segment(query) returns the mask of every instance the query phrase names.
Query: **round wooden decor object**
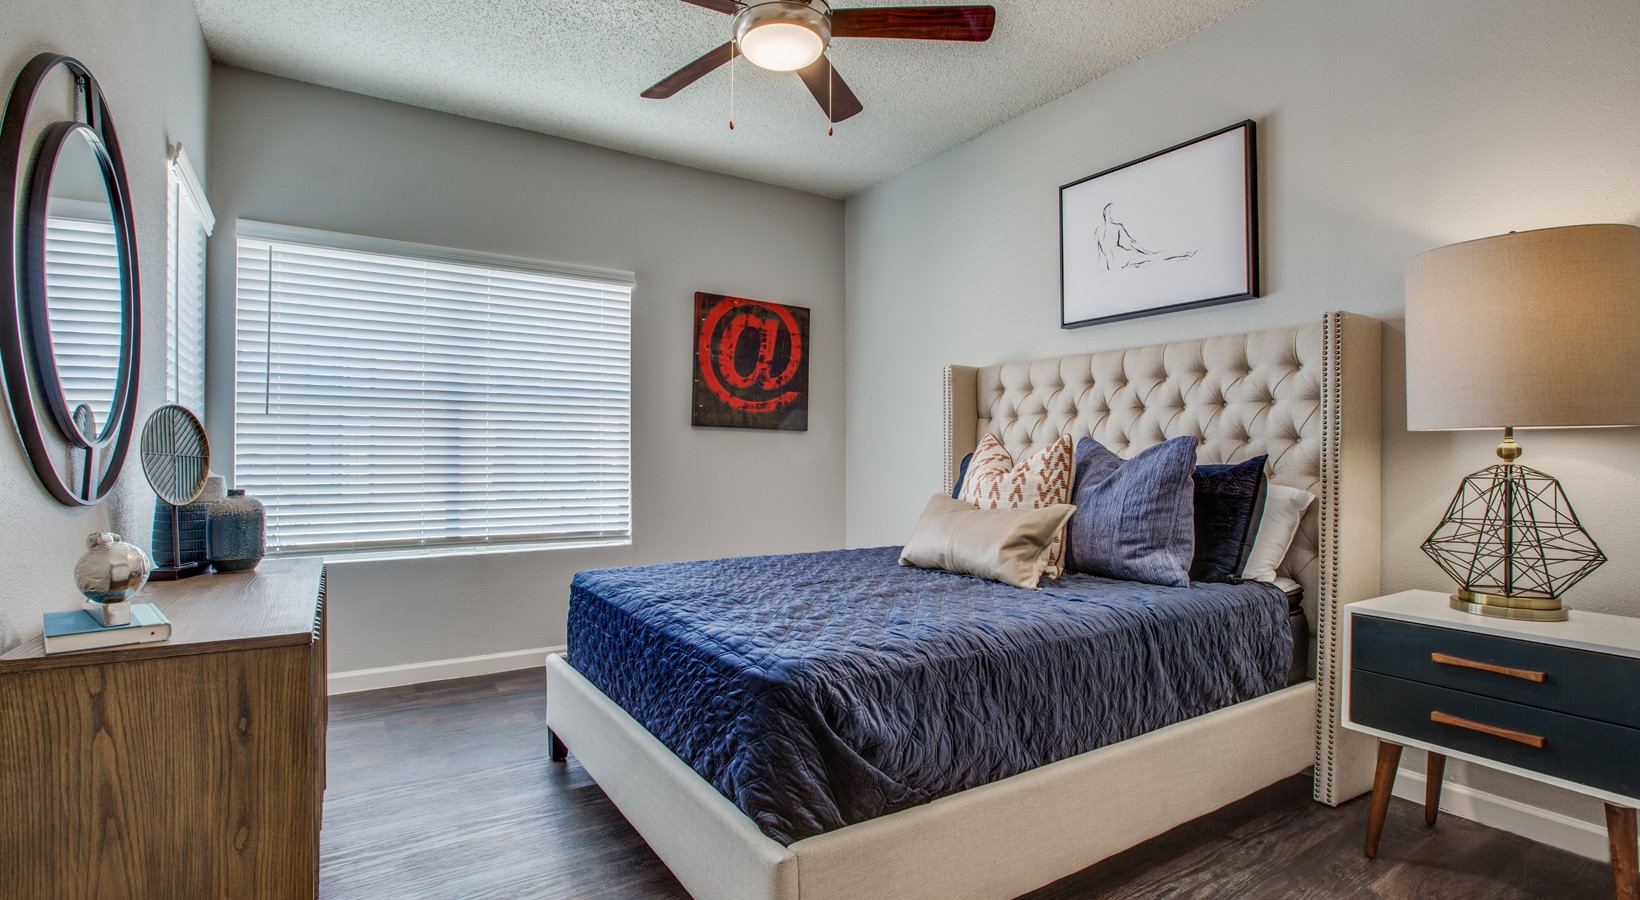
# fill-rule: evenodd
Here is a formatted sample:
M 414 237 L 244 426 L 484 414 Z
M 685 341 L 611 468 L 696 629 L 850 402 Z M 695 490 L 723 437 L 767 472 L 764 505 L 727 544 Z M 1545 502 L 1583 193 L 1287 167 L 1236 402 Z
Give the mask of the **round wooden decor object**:
M 158 408 L 146 421 L 140 439 L 140 456 L 143 470 L 150 485 L 160 499 L 173 506 L 191 503 L 203 491 L 209 471 L 210 453 L 205 430 L 196 416 L 183 406 L 172 404 Z

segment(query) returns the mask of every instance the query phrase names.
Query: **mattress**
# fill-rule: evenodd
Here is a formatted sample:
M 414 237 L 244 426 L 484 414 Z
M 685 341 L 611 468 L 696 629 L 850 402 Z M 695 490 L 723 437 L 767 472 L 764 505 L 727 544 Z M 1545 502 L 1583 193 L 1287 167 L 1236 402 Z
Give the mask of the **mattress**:
M 1293 650 L 1286 594 L 1273 586 L 1255 583 L 1168 588 L 1072 574 L 1033 592 L 975 578 L 900 567 L 896 547 L 595 570 L 579 573 L 571 585 L 568 661 L 773 838 L 785 844 L 1006 777 L 1275 690 L 1286 683 Z

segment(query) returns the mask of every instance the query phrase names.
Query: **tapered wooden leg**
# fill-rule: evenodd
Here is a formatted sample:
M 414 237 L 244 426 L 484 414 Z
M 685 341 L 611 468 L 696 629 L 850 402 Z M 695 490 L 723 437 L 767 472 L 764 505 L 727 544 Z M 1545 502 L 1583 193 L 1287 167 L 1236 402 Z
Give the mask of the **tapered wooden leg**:
M 1637 879 L 1640 875 L 1640 866 L 1637 861 L 1640 851 L 1637 847 L 1637 818 L 1635 809 L 1615 806 L 1607 802 L 1605 808 L 1612 861 L 1612 868 L 1617 900 L 1640 900 L 1640 889 L 1637 885 Z
M 563 762 L 567 760 L 568 752 L 568 748 L 556 734 L 549 729 L 548 731 L 549 747 L 549 753 L 551 761 L 558 762 Z
M 1378 745 L 1377 760 L 1364 853 L 1369 858 L 1375 859 L 1402 751 L 1401 746 L 1380 739 Z
M 1427 754 L 1426 771 L 1426 790 L 1424 816 L 1426 824 L 1432 826 L 1436 823 L 1443 780 L 1446 756 L 1430 750 Z

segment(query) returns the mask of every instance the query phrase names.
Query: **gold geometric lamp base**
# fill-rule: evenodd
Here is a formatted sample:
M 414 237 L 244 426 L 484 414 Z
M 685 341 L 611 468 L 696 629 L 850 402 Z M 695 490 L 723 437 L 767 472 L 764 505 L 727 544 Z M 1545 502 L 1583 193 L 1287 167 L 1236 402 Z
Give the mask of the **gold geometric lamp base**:
M 1528 621 L 1565 621 L 1569 615 L 1559 599 L 1564 592 L 1607 560 L 1582 526 L 1558 481 L 1546 474 L 1508 461 L 1466 476 L 1442 520 L 1421 547 L 1460 587 L 1450 600 L 1453 608 L 1476 614 Z

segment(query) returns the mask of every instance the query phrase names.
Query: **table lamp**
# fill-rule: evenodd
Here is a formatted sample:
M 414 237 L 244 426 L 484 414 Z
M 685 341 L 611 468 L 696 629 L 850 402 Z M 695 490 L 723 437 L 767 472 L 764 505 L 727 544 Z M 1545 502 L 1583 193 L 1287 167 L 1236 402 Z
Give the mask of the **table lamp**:
M 1513 429 L 1640 425 L 1640 227 L 1602 223 L 1517 232 L 1447 246 L 1418 255 L 1407 263 L 1405 283 L 1407 424 L 1409 430 L 1502 428 L 1505 436 L 1496 451 L 1502 462 L 1467 476 L 1422 549 L 1459 585 L 1451 606 L 1472 613 L 1532 621 L 1564 621 L 1568 616 L 1560 595 L 1606 561 L 1597 544 L 1583 528 L 1557 479 L 1515 462 L 1522 452 Z

